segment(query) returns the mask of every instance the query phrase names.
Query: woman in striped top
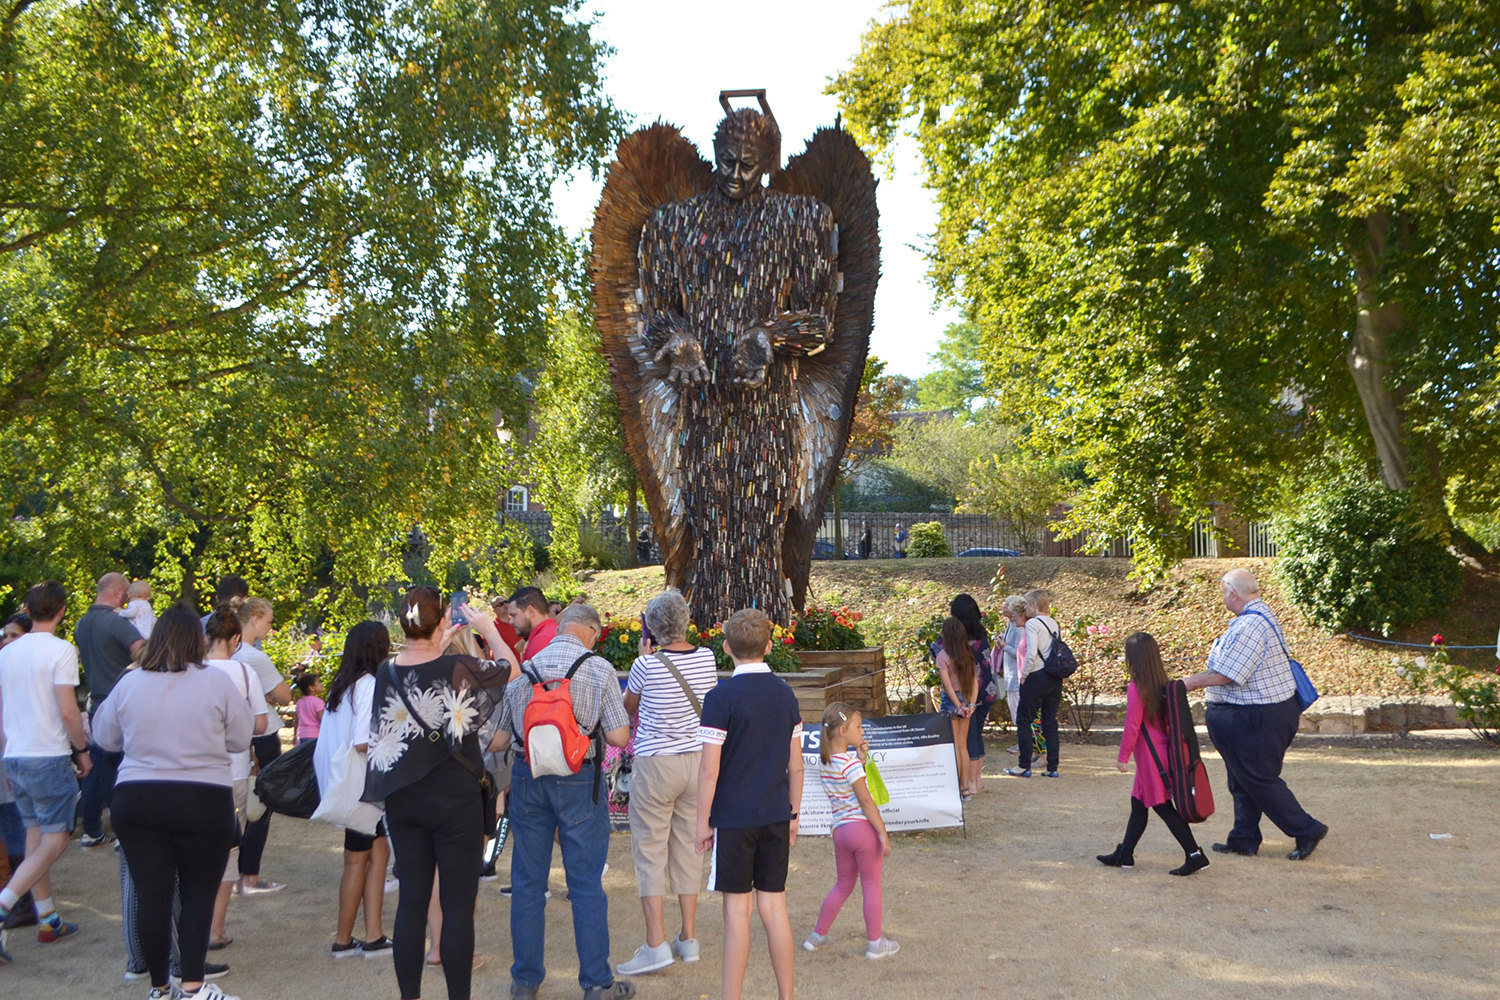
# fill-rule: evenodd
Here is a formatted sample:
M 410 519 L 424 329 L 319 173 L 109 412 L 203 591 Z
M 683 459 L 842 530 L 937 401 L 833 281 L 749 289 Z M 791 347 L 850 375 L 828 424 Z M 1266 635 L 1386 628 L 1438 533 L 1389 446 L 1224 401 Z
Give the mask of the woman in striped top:
M 686 641 L 690 610 L 678 590 L 670 588 L 649 602 L 643 615 L 646 632 L 630 672 L 623 704 L 634 720 L 634 762 L 630 792 L 630 823 L 633 854 L 648 940 L 617 971 L 623 975 L 637 975 L 665 968 L 679 958 L 688 963 L 699 960 L 699 946 L 694 934 L 697 897 L 702 877 L 702 859 L 696 850 L 697 779 L 702 746 L 697 734 L 703 699 L 718 681 L 712 649 L 695 647 Z M 665 936 L 664 898 L 669 867 L 673 891 L 678 897 L 682 920 L 681 932 L 669 944 Z

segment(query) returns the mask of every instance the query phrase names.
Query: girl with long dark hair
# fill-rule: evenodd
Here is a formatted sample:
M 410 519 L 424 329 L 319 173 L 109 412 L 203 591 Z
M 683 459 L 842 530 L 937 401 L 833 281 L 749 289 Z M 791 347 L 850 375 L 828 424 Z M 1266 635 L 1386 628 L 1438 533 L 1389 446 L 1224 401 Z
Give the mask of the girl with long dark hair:
M 1133 852 L 1147 826 L 1148 809 L 1154 809 L 1183 848 L 1186 858 L 1182 866 L 1171 870 L 1170 874 L 1180 876 L 1190 875 L 1209 865 L 1186 822 L 1175 809 L 1156 765 L 1157 760 L 1166 762 L 1168 742 L 1165 726 L 1164 694 L 1168 682 L 1156 640 L 1149 633 L 1137 632 L 1125 639 L 1125 656 L 1130 679 L 1127 691 L 1127 713 L 1117 765 L 1120 772 L 1128 772 L 1131 756 L 1136 760 L 1136 771 L 1131 796 L 1131 811 L 1124 839 L 1111 854 L 1098 856 L 1098 860 L 1108 867 L 1133 868 Z
M 1000 693 L 1000 685 L 995 681 L 994 658 L 990 636 L 983 620 L 983 614 L 976 600 L 968 593 L 961 593 L 950 601 L 950 615 L 963 623 L 975 656 L 978 675 L 977 694 L 973 712 L 968 721 L 967 750 L 969 765 L 967 775 L 960 774 L 961 783 L 966 786 L 971 794 L 978 794 L 982 789 L 983 758 L 986 754 L 983 738 L 983 728 L 988 716 Z
M 249 704 L 224 671 L 204 668 L 206 641 L 197 613 L 186 604 L 176 604 L 159 619 L 140 656 L 140 669 L 126 672 L 95 715 L 93 737 L 100 748 L 123 753 L 112 804 L 113 822 L 138 896 L 138 934 L 151 979 L 151 1000 L 168 1000 L 172 995 L 169 973 L 174 888 L 181 898 L 177 926 L 183 995 L 208 1000 L 225 996 L 214 983 L 204 983 L 204 969 L 215 900 L 235 832 L 232 757 L 249 749 L 253 723 Z
M 390 655 L 390 631 L 378 621 L 364 621 L 354 626 L 347 635 L 337 671 L 330 682 L 313 760 L 321 786 L 327 783 L 333 762 L 348 754 L 351 747 L 362 754 L 368 750 L 378 666 Z M 343 872 L 340 885 L 336 936 L 330 952 L 334 958 L 389 956 L 393 947 L 381 930 L 385 876 L 390 850 L 383 823 L 370 836 L 348 828 L 344 832 Z M 364 906 L 365 940 L 357 940 L 351 936 L 362 901 Z
M 942 627 L 942 648 L 937 655 L 937 668 L 942 688 L 940 712 L 952 720 L 955 753 L 962 797 L 967 800 L 973 794 L 968 784 L 969 773 L 968 732 L 978 694 L 979 680 L 976 659 L 965 624 L 956 617 L 949 617 Z

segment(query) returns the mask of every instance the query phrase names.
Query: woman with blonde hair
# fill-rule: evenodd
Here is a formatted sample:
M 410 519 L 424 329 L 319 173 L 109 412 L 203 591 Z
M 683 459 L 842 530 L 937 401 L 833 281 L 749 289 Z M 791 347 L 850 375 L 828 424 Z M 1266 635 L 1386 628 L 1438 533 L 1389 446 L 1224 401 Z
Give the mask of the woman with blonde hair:
M 289 684 L 269 656 L 258 645 L 270 634 L 274 621 L 274 610 L 270 601 L 258 597 L 249 597 L 238 604 L 235 612 L 242 630 L 241 641 L 231 658 L 246 665 L 258 679 L 266 701 L 272 708 L 266 732 L 252 739 L 252 749 L 259 768 L 264 769 L 282 753 L 279 733 L 283 722 L 273 707 L 290 705 L 293 701 Z M 275 892 L 284 888 L 283 884 L 260 879 L 260 866 L 267 840 L 272 813 L 268 810 L 259 819 L 246 824 L 240 844 L 239 870 L 241 874 L 239 892 L 247 896 Z M 217 949 L 228 945 L 228 939 L 219 939 L 210 946 Z

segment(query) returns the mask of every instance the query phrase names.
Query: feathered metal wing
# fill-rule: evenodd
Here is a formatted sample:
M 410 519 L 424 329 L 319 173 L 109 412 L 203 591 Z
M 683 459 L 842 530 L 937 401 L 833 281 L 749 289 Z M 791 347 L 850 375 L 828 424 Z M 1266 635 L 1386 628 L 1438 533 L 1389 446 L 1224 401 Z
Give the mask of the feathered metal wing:
M 592 259 L 596 316 L 626 439 L 626 450 L 634 461 L 661 550 L 667 558 L 667 580 L 679 581 L 687 568 L 689 546 L 680 543 L 684 529 L 680 499 L 682 484 L 675 436 L 663 448 L 649 436 L 650 416 L 676 404 L 677 390 L 660 377 L 641 336 L 640 279 L 637 256 L 644 223 L 659 207 L 706 192 L 713 183 L 713 168 L 674 126 L 659 122 L 625 137 L 607 174 L 592 233 Z
M 783 568 L 792 582 L 794 606 L 803 608 L 814 542 L 847 445 L 868 352 L 880 256 L 875 179 L 868 159 L 849 134 L 838 128 L 822 128 L 770 183 L 774 190 L 815 197 L 831 207 L 838 230 L 839 291 L 831 341 L 824 351 L 800 361 L 797 384 L 805 421 L 801 459 L 807 480 L 789 516 L 783 543 Z

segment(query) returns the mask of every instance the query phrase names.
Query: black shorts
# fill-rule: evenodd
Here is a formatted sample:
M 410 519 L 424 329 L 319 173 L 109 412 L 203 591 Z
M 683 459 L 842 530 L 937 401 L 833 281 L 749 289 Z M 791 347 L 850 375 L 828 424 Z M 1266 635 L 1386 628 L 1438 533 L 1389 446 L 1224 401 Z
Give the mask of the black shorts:
M 718 828 L 712 855 L 708 890 L 724 893 L 747 893 L 753 890 L 778 893 L 785 892 L 789 862 L 790 820 L 755 828 Z
M 365 835 L 357 831 L 346 828 L 344 834 L 344 850 L 357 853 L 367 852 L 373 849 L 376 838 L 388 836 L 383 818 L 378 822 L 376 832 L 374 836 Z

